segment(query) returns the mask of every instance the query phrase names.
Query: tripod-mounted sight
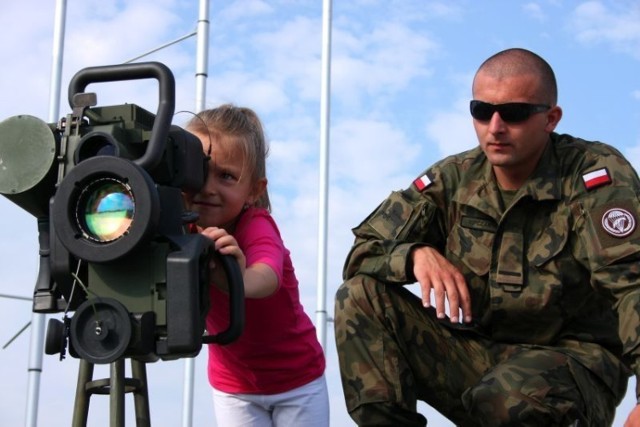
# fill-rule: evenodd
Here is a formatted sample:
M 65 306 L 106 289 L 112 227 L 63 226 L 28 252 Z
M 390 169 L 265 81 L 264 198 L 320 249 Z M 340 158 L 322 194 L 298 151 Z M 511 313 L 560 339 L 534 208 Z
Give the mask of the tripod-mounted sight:
M 0 193 L 37 218 L 40 249 L 40 270 L 34 293 L 33 311 L 42 313 L 65 312 L 64 322 L 50 318 L 45 347 L 47 353 L 64 355 L 68 341 L 70 353 L 92 363 L 109 363 L 124 357 L 132 357 L 145 362 L 196 355 L 204 343 L 228 343 L 240 336 L 244 321 L 243 280 L 234 259 L 215 254 L 210 241 L 198 233 L 190 233 L 188 225 L 198 219 L 185 207 L 183 192 L 197 192 L 204 184 L 207 172 L 207 158 L 197 137 L 171 123 L 175 102 L 174 76 L 164 64 L 150 63 L 85 68 L 76 74 L 69 84 L 69 101 L 73 111 L 57 123 L 48 124 L 32 116 L 14 116 L 0 123 Z M 156 78 L 159 85 L 158 111 L 155 115 L 133 104 L 96 107 L 96 94 L 83 92 L 90 83 Z M 209 305 L 209 259 L 218 256 L 228 277 L 231 303 L 229 328 L 216 334 L 204 335 L 204 321 Z M 70 319 L 68 311 L 76 311 Z

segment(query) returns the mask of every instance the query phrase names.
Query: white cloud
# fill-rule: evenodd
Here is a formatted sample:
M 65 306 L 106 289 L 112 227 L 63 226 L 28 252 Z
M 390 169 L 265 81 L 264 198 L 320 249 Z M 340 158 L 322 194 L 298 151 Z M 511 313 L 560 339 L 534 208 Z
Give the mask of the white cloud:
M 234 72 L 230 73 L 225 73 L 216 77 L 216 79 L 210 82 L 209 87 L 208 108 L 214 107 L 222 103 L 233 103 L 239 105 L 251 105 L 252 108 L 263 113 L 270 113 L 277 110 L 280 110 L 288 105 L 290 100 L 282 85 L 272 80 L 240 72 Z
M 435 141 L 442 157 L 453 154 L 473 148 L 478 144 L 477 139 L 472 124 L 472 120 L 468 111 L 468 98 L 459 99 L 452 110 L 436 113 L 432 120 L 431 118 L 426 126 L 426 131 L 429 138 Z
M 356 19 L 363 16 L 370 17 L 380 16 L 386 21 L 390 21 L 408 23 L 420 21 L 455 21 L 461 19 L 464 14 L 464 8 L 455 2 L 431 0 L 427 1 L 385 0 L 352 0 L 340 6 L 343 11 L 347 11 L 349 16 Z
M 262 32 L 252 36 L 255 51 L 259 56 L 265 67 L 263 71 L 269 79 L 280 85 L 294 84 L 289 90 L 297 98 L 302 101 L 315 101 L 319 100 L 320 84 L 321 42 L 320 20 L 300 16 L 288 21 L 270 32 Z
M 185 34 L 176 32 L 178 28 L 184 28 L 185 24 L 180 16 L 168 6 L 164 7 L 157 5 L 151 7 L 143 2 L 126 2 L 122 7 L 105 16 L 97 15 L 80 10 L 70 9 L 66 33 L 65 54 L 68 60 L 76 62 L 84 66 L 120 63 L 136 57 L 170 41 L 170 37 L 175 34 L 176 38 Z M 196 16 L 194 14 L 192 27 L 195 28 Z M 174 55 L 180 50 L 171 50 Z M 144 33 L 144 37 L 139 36 Z
M 629 147 L 624 150 L 624 155 L 630 162 L 637 172 L 640 174 L 640 139 L 636 146 Z
M 614 49 L 640 59 L 640 6 L 635 2 L 622 2 L 614 4 L 597 1 L 589 1 L 581 4 L 574 10 L 569 22 L 570 27 L 579 41 L 586 44 L 593 44 L 604 43 L 611 44 Z
M 359 105 L 362 96 L 382 96 L 394 93 L 406 87 L 409 82 L 416 77 L 429 75 L 431 71 L 427 61 L 431 53 L 437 50 L 437 44 L 423 34 L 397 23 L 387 22 L 369 32 L 357 33 L 351 28 L 339 27 L 334 30 L 335 47 L 333 51 L 332 68 L 332 87 L 335 101 Z
M 274 8 L 267 1 L 255 0 L 245 0 L 241 1 L 233 2 L 230 4 L 223 8 L 219 16 L 223 19 L 232 21 L 245 20 L 248 18 L 253 18 L 272 13 Z
M 409 142 L 404 134 L 390 123 L 376 120 L 348 119 L 335 124 L 332 128 L 332 145 L 336 148 L 331 157 L 331 176 L 336 184 L 343 188 L 358 191 L 352 195 L 356 197 L 373 189 L 403 186 L 418 172 L 413 164 L 420 158 L 422 149 L 420 145 Z
M 536 2 L 528 2 L 522 6 L 522 7 L 526 14 L 527 14 L 536 20 L 542 22 L 546 20 L 546 16 L 540 4 Z
M 0 105 L 0 115 L 2 119 L 11 115 L 28 113 L 40 117 L 46 117 L 47 105 L 49 97 L 49 83 L 51 67 L 51 55 L 52 43 L 49 38 L 53 30 L 53 14 L 54 6 L 53 2 L 46 2 L 30 8 L 26 8 L 16 2 L 10 2 L 3 6 L 3 11 L 0 15 L 0 26 L 3 32 L 3 43 L 0 43 L 0 55 L 4 60 L 0 89 L 3 99 Z

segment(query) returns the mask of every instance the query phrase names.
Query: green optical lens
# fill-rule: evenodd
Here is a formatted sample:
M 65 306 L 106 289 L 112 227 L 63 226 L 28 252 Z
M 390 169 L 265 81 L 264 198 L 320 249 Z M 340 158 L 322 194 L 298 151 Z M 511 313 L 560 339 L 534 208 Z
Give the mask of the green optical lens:
M 89 239 L 103 243 L 115 240 L 125 235 L 131 226 L 135 212 L 135 200 L 130 187 L 126 183 L 110 178 L 103 178 L 89 184 L 83 191 L 79 197 L 76 212 L 77 221 L 84 236 Z

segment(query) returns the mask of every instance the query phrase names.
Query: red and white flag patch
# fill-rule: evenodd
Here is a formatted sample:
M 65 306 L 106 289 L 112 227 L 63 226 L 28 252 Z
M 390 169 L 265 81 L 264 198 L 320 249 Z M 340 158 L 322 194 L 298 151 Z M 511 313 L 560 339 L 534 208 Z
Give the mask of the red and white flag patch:
M 419 191 L 421 191 L 428 187 L 432 182 L 429 177 L 425 174 L 420 177 L 416 179 L 413 183 Z
M 586 173 L 582 177 L 584 184 L 587 190 L 590 190 L 597 187 L 611 183 L 611 178 L 607 169 L 605 167 L 600 169 Z

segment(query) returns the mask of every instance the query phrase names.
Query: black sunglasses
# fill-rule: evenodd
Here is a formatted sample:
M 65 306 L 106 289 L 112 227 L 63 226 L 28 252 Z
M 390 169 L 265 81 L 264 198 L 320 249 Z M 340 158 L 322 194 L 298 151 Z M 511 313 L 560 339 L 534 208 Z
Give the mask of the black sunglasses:
M 533 104 L 517 102 L 512 103 L 496 104 L 487 103 L 482 101 L 472 100 L 470 103 L 470 111 L 473 118 L 480 121 L 488 121 L 492 118 L 494 113 L 497 111 L 503 121 L 509 123 L 513 123 L 522 122 L 526 120 L 533 114 L 546 111 L 552 108 L 548 105 L 540 104 Z

